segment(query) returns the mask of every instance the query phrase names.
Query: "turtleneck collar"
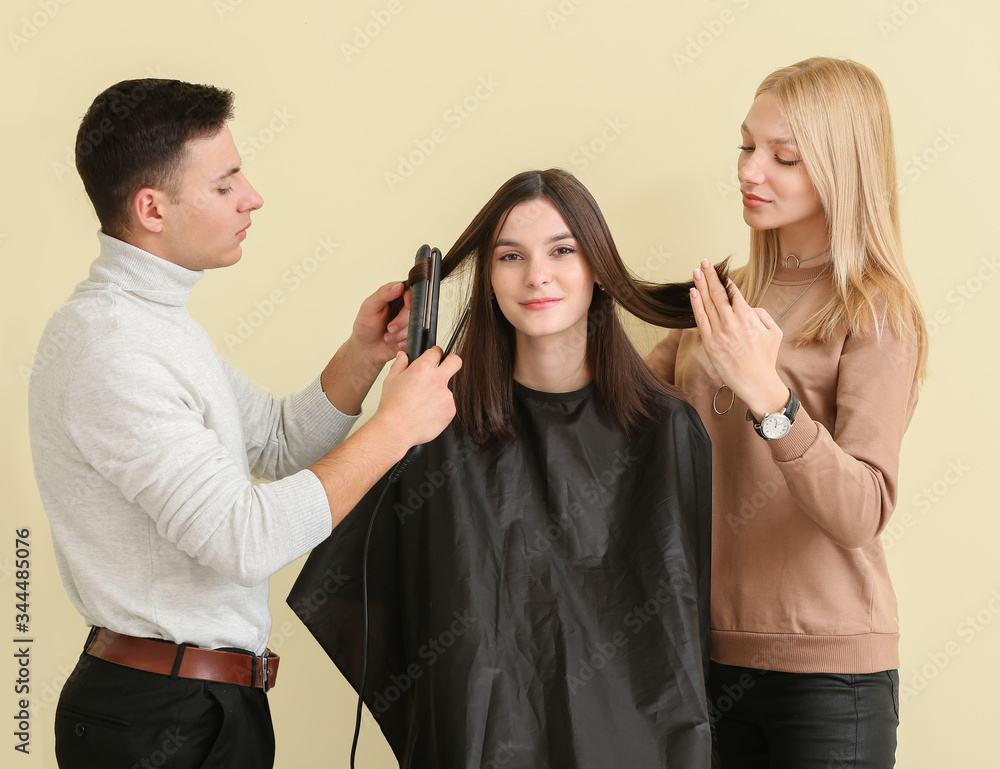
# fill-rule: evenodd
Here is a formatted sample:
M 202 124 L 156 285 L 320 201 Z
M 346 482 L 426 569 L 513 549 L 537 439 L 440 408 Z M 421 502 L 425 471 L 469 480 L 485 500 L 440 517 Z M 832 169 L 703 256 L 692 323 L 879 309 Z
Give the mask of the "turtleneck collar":
M 188 300 L 194 286 L 203 275 L 203 271 L 192 271 L 163 259 L 130 244 L 107 235 L 99 230 L 100 255 L 91 266 L 90 279 L 95 282 L 115 284 L 127 292 L 148 300 L 166 305 L 183 306 Z

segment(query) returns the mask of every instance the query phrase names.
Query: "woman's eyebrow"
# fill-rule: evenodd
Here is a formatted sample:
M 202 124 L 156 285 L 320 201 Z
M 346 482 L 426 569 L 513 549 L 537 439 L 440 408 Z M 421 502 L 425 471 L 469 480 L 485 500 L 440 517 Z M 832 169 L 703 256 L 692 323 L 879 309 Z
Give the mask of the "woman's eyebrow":
M 783 145 L 796 146 L 796 143 L 794 139 L 790 137 L 771 137 L 766 140 L 766 144 L 777 145 Z M 741 126 L 741 131 L 745 133 L 749 136 L 752 136 L 752 133 L 744 122 Z

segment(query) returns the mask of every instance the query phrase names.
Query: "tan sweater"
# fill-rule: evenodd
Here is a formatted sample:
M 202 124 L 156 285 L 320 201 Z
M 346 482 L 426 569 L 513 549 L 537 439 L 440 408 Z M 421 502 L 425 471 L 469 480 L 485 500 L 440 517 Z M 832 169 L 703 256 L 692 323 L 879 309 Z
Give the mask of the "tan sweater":
M 663 378 L 681 387 L 702 418 L 713 443 L 713 537 L 711 658 L 724 664 L 791 672 L 870 673 L 899 667 L 897 606 L 879 537 L 896 504 L 898 462 L 902 438 L 917 401 L 915 334 L 899 340 L 886 329 L 881 339 L 842 334 L 829 343 L 794 346 L 796 328 L 828 298 L 832 282 L 826 272 L 778 322 L 784 333 L 777 366 L 779 375 L 803 403 L 789 435 L 778 441 L 764 441 L 745 419 L 747 406 L 738 399 L 726 415 L 714 414 L 711 401 L 722 382 L 705 355 L 697 330 L 673 331 L 650 353 L 649 362 Z M 775 318 L 797 297 L 822 268 L 779 268 L 761 304 Z M 730 390 L 719 394 L 720 411 L 729 404 Z

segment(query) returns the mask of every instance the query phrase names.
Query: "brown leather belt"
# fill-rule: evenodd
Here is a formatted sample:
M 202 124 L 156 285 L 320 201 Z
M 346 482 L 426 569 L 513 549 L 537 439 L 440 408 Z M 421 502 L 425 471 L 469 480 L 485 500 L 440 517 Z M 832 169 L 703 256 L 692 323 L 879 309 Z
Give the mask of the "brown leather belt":
M 266 656 L 260 657 L 240 653 L 205 649 L 187 645 L 141 638 L 120 634 L 105 628 L 94 628 L 84 650 L 88 655 L 127 667 L 172 677 L 232 684 L 262 689 L 266 692 L 275 686 L 279 657 L 266 650 Z

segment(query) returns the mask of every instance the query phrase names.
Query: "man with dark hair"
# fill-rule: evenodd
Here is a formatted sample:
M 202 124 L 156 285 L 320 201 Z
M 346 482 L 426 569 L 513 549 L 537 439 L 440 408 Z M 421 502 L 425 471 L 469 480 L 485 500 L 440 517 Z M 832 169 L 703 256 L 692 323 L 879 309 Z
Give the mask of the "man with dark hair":
M 386 284 L 363 302 L 350 337 L 309 387 L 285 398 L 272 397 L 224 360 L 184 306 L 203 271 L 238 262 L 252 214 L 264 202 L 245 176 L 227 122 L 232 116 L 232 93 L 212 87 L 165 80 L 132 80 L 117 84 L 97 97 L 82 121 L 77 139 L 77 167 L 101 223 L 99 256 L 86 279 L 49 322 L 38 348 L 56 352 L 36 361 L 29 388 L 30 434 L 37 482 L 50 525 L 60 574 L 71 601 L 92 629 L 75 671 L 63 689 L 56 715 L 56 753 L 60 767 L 128 767 L 165 764 L 178 767 L 271 767 L 275 742 L 265 693 L 275 682 L 277 658 L 265 649 L 271 622 L 267 601 L 269 576 L 319 543 L 411 446 L 430 441 L 451 421 L 455 408 L 447 383 L 462 362 L 434 348 L 409 365 L 404 356 L 407 310 L 389 321 L 389 304 L 403 293 L 402 284 Z M 395 355 L 376 414 L 346 441 L 360 407 L 381 369 Z

